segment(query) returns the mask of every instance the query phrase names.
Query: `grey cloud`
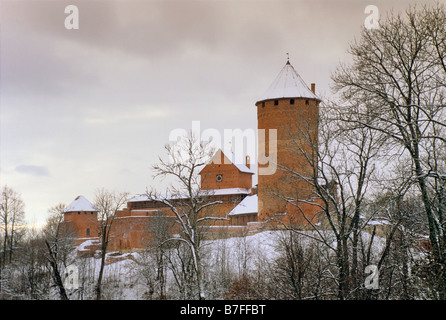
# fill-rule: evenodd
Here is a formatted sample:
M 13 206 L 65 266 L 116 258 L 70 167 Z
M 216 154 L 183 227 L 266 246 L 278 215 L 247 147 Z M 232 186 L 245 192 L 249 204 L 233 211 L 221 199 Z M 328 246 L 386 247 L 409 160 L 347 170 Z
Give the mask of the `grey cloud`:
M 15 166 L 15 171 L 19 172 L 20 173 L 26 174 L 39 177 L 49 177 L 51 176 L 49 171 L 47 167 L 43 166 L 33 165 L 20 165 L 16 167 Z

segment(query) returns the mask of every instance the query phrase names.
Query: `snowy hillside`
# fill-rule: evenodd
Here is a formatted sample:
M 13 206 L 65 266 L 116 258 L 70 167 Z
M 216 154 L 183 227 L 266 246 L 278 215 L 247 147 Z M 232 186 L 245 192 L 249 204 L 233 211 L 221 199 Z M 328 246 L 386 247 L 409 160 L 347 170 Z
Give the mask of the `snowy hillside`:
M 265 268 L 279 256 L 278 243 L 289 233 L 282 231 L 264 231 L 259 233 L 242 237 L 236 237 L 207 241 L 203 245 L 203 267 L 206 273 L 205 279 L 209 287 L 205 295 L 212 299 L 219 298 L 219 289 L 215 288 L 220 285 L 215 283 L 216 279 L 226 274 L 236 278 L 247 273 L 254 272 L 260 268 Z M 122 254 L 115 252 L 107 253 L 107 264 L 104 271 L 104 287 L 105 299 L 148 299 L 155 298 L 153 294 L 157 286 L 158 271 L 154 256 L 149 252 L 135 252 Z M 91 258 L 76 258 L 75 263 L 78 269 L 79 283 L 78 290 L 69 290 L 71 299 L 91 299 L 94 291 L 94 285 L 100 266 L 100 259 L 93 257 Z M 178 298 L 175 279 L 171 266 L 166 269 L 166 296 L 170 298 Z M 303 246 L 308 246 L 312 243 L 318 243 L 313 239 L 320 236 L 313 232 L 307 232 L 299 237 Z M 380 253 L 386 241 L 381 238 L 375 238 L 373 252 Z M 331 245 L 335 247 L 334 238 L 328 233 L 323 236 L 329 240 Z M 369 233 L 363 233 L 363 241 L 367 244 L 370 240 Z M 90 243 L 83 243 L 77 250 L 81 250 Z

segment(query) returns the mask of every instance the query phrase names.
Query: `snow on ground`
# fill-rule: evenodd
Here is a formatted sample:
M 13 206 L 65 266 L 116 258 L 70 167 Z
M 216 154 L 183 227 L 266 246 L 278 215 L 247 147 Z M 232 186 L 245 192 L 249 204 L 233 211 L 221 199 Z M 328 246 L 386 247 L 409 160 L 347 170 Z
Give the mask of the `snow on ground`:
M 252 271 L 262 263 L 273 260 L 278 256 L 277 246 L 279 238 L 284 235 L 284 231 L 265 231 L 243 237 L 231 237 L 226 239 L 208 240 L 203 243 L 204 260 L 207 268 L 217 268 L 223 261 L 236 273 L 245 268 Z M 141 252 L 135 252 L 122 254 L 115 252 L 107 253 L 107 258 L 112 258 L 115 262 L 106 265 L 104 271 L 104 296 L 108 299 L 147 299 L 149 287 L 143 273 L 142 265 L 148 261 Z M 80 259 L 76 261 L 79 271 L 80 281 L 86 292 L 84 298 L 89 300 L 93 295 L 94 283 L 84 283 L 96 278 L 100 268 L 100 260 L 96 254 L 96 257 Z M 314 242 L 314 238 L 319 236 L 315 231 L 302 231 L 302 245 Z M 385 238 L 374 237 L 373 250 L 376 254 L 382 253 L 385 243 Z M 323 235 L 333 247 L 337 245 L 332 233 L 326 232 Z M 362 237 L 366 248 L 371 238 L 370 234 L 363 232 Z M 80 245 L 78 249 L 87 246 L 88 242 Z

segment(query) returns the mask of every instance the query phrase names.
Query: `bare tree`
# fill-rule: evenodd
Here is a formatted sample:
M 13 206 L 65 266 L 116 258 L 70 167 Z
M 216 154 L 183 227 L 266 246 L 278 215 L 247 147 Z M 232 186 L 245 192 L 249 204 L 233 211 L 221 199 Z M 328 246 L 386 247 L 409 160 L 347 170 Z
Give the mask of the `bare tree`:
M 96 295 L 96 299 L 99 300 L 102 298 L 102 285 L 103 273 L 105 265 L 105 260 L 113 223 L 117 212 L 125 204 L 129 197 L 128 193 L 124 192 L 118 193 L 101 189 L 96 192 L 94 204 L 95 208 L 98 210 L 99 220 L 98 225 L 101 244 L 101 251 L 100 255 L 101 259 L 101 263 L 98 277 L 95 289 Z
M 2 252 L 0 259 L 0 268 L 7 263 L 12 261 L 13 251 L 14 251 L 15 237 L 19 227 L 24 223 L 24 203 L 19 194 L 11 188 L 7 186 L 4 186 L 1 192 L 0 205 L 0 226 L 3 231 Z
M 175 223 L 171 217 L 167 217 L 162 211 L 158 211 L 150 220 L 147 231 L 150 235 L 148 238 L 147 248 L 142 253 L 140 263 L 142 267 L 142 275 L 146 280 L 149 290 L 149 297 L 152 299 L 166 299 L 166 293 L 167 271 L 169 259 L 169 243 L 165 240 L 172 238 L 172 230 Z
M 7 266 L 4 279 L 5 279 L 3 294 L 3 299 L 47 299 L 51 297 L 50 290 L 52 286 L 51 279 L 51 275 L 48 271 L 48 264 L 45 258 L 45 247 L 42 232 L 33 226 L 31 229 L 27 229 L 26 235 L 21 241 L 16 251 L 14 261 Z
M 438 4 L 431 7 L 425 6 L 420 9 L 413 7 L 407 10 L 405 14 L 390 14 L 386 20 L 380 21 L 380 28 L 373 30 L 363 29 L 359 40 L 351 44 L 349 51 L 353 59 L 352 65 L 340 65 L 333 76 L 334 88 L 340 97 L 339 114 L 343 121 L 359 127 L 367 128 L 385 135 L 395 154 L 408 155 L 411 161 L 411 174 L 407 181 L 416 185 L 420 194 L 429 228 L 429 235 L 434 263 L 432 267 L 432 275 L 437 278 L 437 292 L 440 299 L 446 299 L 446 241 L 444 209 L 444 157 L 440 157 L 438 150 L 444 150 L 446 139 L 445 105 L 446 93 L 445 42 L 446 28 L 445 7 Z
M 0 243 L 1 247 L 0 248 L 0 293 L 2 289 L 2 272 L 6 264 L 10 263 L 12 261 L 17 232 L 18 232 L 18 228 L 24 222 L 24 203 L 19 194 L 9 187 L 8 186 L 4 186 L 1 191 L 0 200 L 0 229 L 2 236 Z
M 172 183 L 163 195 L 154 190 L 146 191 L 148 199 L 161 203 L 167 207 L 176 220 L 180 232 L 179 237 L 175 237 L 165 240 L 179 242 L 185 245 L 179 256 L 182 262 L 187 263 L 184 253 L 189 251 L 193 268 L 189 269 L 185 263 L 181 271 L 193 274 L 195 287 L 193 297 L 200 299 L 204 298 L 202 275 L 201 247 L 205 228 L 211 223 L 225 218 L 213 216 L 213 206 L 221 202 L 212 199 L 212 195 L 201 190 L 199 172 L 211 159 L 213 152 L 209 145 L 203 144 L 191 134 L 183 138 L 182 142 L 172 145 L 167 144 L 165 148 L 168 159 L 159 158 L 159 163 L 153 167 L 155 177 L 173 179 Z M 179 251 L 182 246 L 177 246 Z
M 295 152 L 297 156 L 303 157 L 311 170 L 301 171 L 299 167 L 293 169 L 279 164 L 279 169 L 286 173 L 289 183 L 299 185 L 305 182 L 311 192 L 309 196 L 302 198 L 297 189 L 295 196 L 284 195 L 276 192 L 277 196 L 287 201 L 290 208 L 294 208 L 295 213 L 297 221 L 297 226 L 293 226 L 293 219 L 289 226 L 290 230 L 300 229 L 302 223 L 313 231 L 314 239 L 321 242 L 336 254 L 336 263 L 338 275 L 335 280 L 338 286 L 338 299 L 349 299 L 352 286 L 357 286 L 358 248 L 359 235 L 363 227 L 364 221 L 363 202 L 372 182 L 375 169 L 374 163 L 378 157 L 383 143 L 383 136 L 367 128 L 360 130 L 336 119 L 337 108 L 330 103 L 321 105 L 321 113 L 319 121 L 319 132 L 318 139 L 314 139 L 314 134 L 303 125 L 298 133 L 290 136 L 292 143 L 289 147 L 290 152 Z M 310 205 L 316 213 L 306 211 Z M 332 233 L 323 233 L 322 229 L 328 229 Z M 333 245 L 332 235 L 335 241 Z
M 302 236 L 290 231 L 284 231 L 279 236 L 277 248 L 281 255 L 274 261 L 273 272 L 278 285 L 279 291 L 285 299 L 305 299 L 310 291 L 308 287 L 309 283 L 306 278 L 313 262 L 313 252 L 312 247 L 302 241 L 303 236 Z
M 72 232 L 67 228 L 63 228 L 62 225 L 64 218 L 65 204 L 59 204 L 49 209 L 50 216 L 47 221 L 47 223 L 43 231 L 45 245 L 48 253 L 45 255 L 50 265 L 54 282 L 59 291 L 60 298 L 63 300 L 69 300 L 68 295 L 63 282 L 63 274 L 62 270 L 66 268 L 70 254 L 74 249 L 74 245 L 72 241 Z

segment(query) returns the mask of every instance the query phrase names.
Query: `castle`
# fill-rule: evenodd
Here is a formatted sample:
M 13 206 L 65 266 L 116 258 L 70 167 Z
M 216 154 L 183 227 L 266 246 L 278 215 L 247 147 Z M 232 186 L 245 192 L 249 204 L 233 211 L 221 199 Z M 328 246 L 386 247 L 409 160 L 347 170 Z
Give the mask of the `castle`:
M 268 164 L 258 163 L 258 185 L 253 187 L 252 180 L 255 172 L 251 170 L 248 156 L 245 163 L 236 163 L 234 155 L 218 150 L 211 161 L 201 171 L 201 190 L 208 192 L 212 199 L 220 202 L 215 208 L 214 216 L 226 218 L 225 222 L 220 222 L 217 229 L 229 232 L 259 229 L 274 218 L 305 224 L 307 219 L 317 219 L 317 207 L 306 200 L 298 210 L 285 199 L 310 199 L 312 192 L 311 186 L 303 180 L 299 181 L 287 174 L 288 170 L 302 174 L 311 174 L 314 167 L 308 157 L 317 146 L 318 140 L 318 121 L 320 100 L 315 93 L 315 83 L 308 87 L 288 60 L 270 87 L 255 104 L 257 109 L 258 129 L 265 129 L 266 136 L 263 143 L 259 138 L 258 149 L 259 157 L 269 153 L 268 159 L 276 159 L 277 170 L 271 174 L 259 173 Z M 167 221 L 176 219 L 168 207 L 157 201 L 150 200 L 145 196 L 137 196 L 127 202 L 127 206 L 116 213 L 111 230 L 109 246 L 110 250 L 128 250 L 146 247 L 149 235 L 148 230 L 150 224 L 156 217 L 163 216 Z M 70 226 L 74 232 L 77 244 L 90 240 L 98 239 L 98 213 L 94 206 L 83 196 L 78 196 L 64 211 L 64 223 Z M 277 135 L 273 141 L 268 136 L 271 129 L 276 129 Z M 306 213 L 304 220 L 302 212 Z M 294 147 L 298 142 L 299 148 Z

